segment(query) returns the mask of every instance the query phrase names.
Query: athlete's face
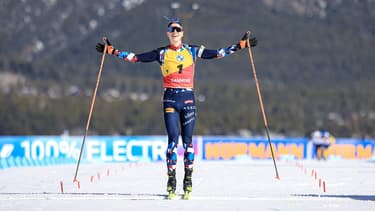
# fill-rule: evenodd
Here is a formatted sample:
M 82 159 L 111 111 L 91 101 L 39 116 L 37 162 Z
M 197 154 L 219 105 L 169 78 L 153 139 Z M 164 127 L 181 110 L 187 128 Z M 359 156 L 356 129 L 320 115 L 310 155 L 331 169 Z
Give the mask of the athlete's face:
M 171 44 L 178 44 L 182 42 L 183 32 L 183 28 L 177 23 L 172 23 L 168 28 L 167 35 Z

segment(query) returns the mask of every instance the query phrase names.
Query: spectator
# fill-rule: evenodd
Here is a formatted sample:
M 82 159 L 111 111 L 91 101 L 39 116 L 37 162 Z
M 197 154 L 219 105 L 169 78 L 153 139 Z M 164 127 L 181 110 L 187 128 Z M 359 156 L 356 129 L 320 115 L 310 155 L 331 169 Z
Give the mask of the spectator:
M 334 138 L 328 131 L 322 130 L 315 130 L 311 135 L 311 140 L 314 147 L 314 153 L 317 159 L 320 160 L 326 160 L 327 158 L 327 154 L 326 152 L 329 147 L 335 139 Z

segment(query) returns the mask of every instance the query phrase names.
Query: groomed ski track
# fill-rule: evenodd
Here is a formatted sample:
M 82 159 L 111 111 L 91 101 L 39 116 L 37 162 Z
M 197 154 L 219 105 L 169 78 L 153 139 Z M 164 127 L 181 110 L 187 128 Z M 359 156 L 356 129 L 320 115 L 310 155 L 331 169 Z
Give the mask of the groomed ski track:
M 116 164 L 112 163 L 90 164 L 83 164 L 80 168 L 78 175 L 79 183 L 73 181 L 75 165 L 67 165 L 40 167 L 31 167 L 0 169 L 0 210 L 115 210 L 262 210 L 375 210 L 375 163 L 366 161 L 343 160 L 331 161 L 277 161 L 280 176 L 280 180 L 276 180 L 272 160 L 244 160 L 242 161 L 196 161 L 193 177 L 193 191 L 188 201 L 182 199 L 182 186 L 183 174 L 182 161 L 178 162 L 177 177 L 177 197 L 173 200 L 166 200 L 166 170 L 164 162 L 150 163 L 131 163 Z

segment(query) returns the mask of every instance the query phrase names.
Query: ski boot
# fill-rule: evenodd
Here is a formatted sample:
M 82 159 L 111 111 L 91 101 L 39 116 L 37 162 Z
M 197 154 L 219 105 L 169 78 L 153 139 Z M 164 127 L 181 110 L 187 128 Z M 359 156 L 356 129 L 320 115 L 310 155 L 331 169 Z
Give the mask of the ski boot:
M 173 199 L 175 195 L 176 187 L 176 171 L 175 169 L 171 171 L 168 170 L 168 178 L 167 187 L 168 197 L 166 198 L 170 199 Z
M 190 194 L 192 191 L 192 175 L 193 169 L 191 168 L 185 168 L 185 173 L 183 183 L 184 196 L 182 197 L 186 200 L 188 200 L 190 198 Z

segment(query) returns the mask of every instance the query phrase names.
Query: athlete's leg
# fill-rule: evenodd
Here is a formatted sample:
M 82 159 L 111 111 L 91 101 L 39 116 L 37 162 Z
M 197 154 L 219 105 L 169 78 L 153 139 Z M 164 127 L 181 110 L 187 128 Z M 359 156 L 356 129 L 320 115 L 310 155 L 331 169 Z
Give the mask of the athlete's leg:
M 194 150 L 192 140 L 193 133 L 195 125 L 196 109 L 193 92 L 189 93 L 188 94 L 188 98 L 185 98 L 184 102 L 184 106 L 182 112 L 180 113 L 181 133 L 184 150 L 185 150 L 184 155 L 184 160 L 185 168 L 189 168 L 189 169 L 193 168 L 194 158 Z
M 166 154 L 166 158 L 168 171 L 172 171 L 176 168 L 177 158 L 177 149 L 179 134 L 180 134 L 179 129 L 179 114 L 176 109 L 176 102 L 174 94 L 171 92 L 166 91 L 164 94 L 163 104 L 164 110 L 164 120 L 166 129 L 168 136 L 168 146 Z
M 192 139 L 195 123 L 196 109 L 194 101 L 194 95 L 192 92 L 187 94 L 188 99 L 184 99 L 184 106 L 182 112 L 180 113 L 181 133 L 183 143 L 184 151 L 185 149 L 184 156 L 184 161 L 185 169 L 184 167 L 185 173 L 183 183 L 183 188 L 185 193 L 188 193 L 192 191 L 192 176 L 194 160 L 194 150 L 193 146 Z
M 177 149 L 179 133 L 179 115 L 176 111 L 174 107 L 172 107 L 171 103 L 165 102 L 164 103 L 164 116 L 165 126 L 167 131 L 168 137 L 168 146 L 166 154 L 166 158 L 168 173 L 167 171 L 168 176 L 167 187 L 167 192 L 171 194 L 175 192 L 176 188 L 176 175 L 177 153 Z

